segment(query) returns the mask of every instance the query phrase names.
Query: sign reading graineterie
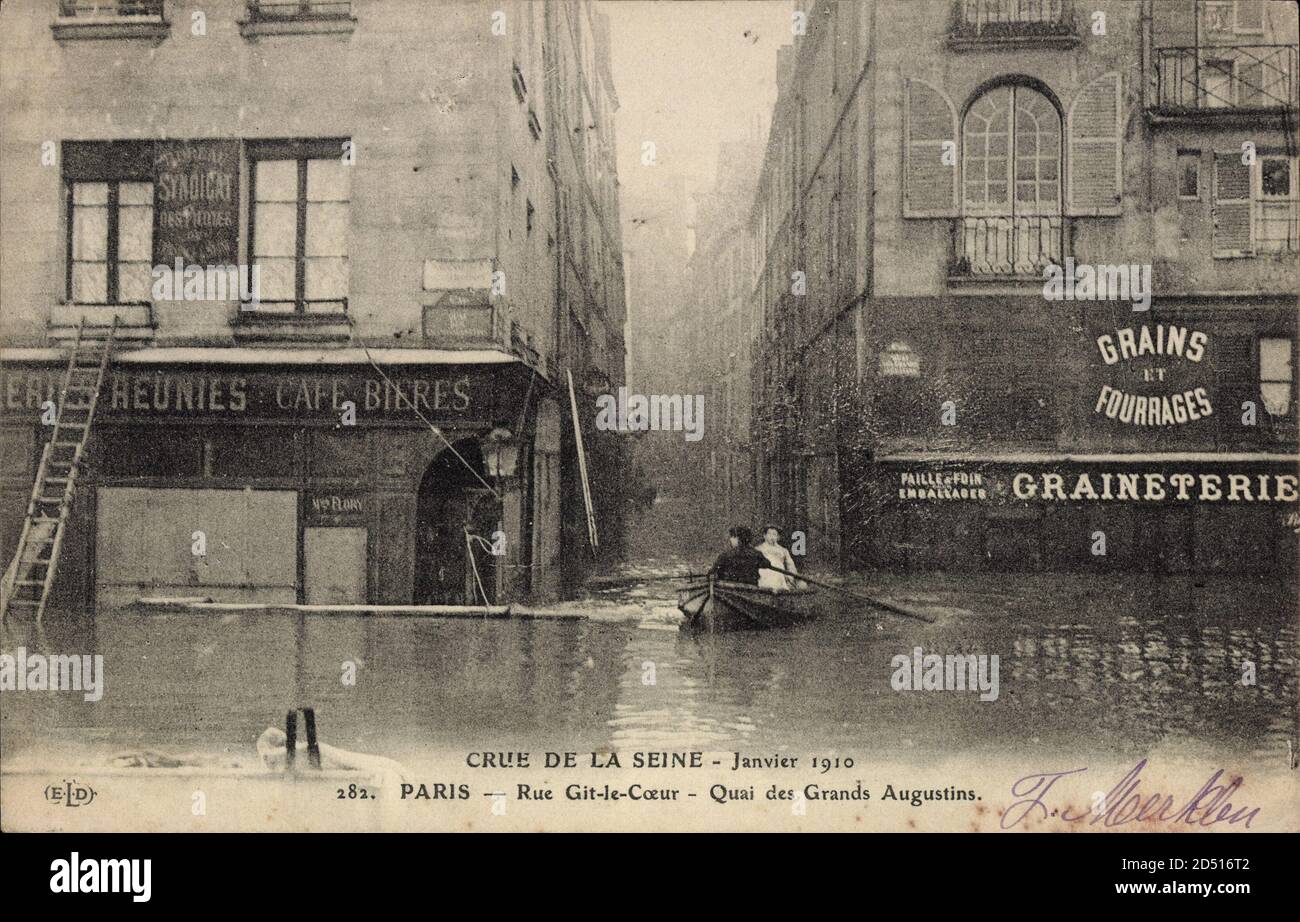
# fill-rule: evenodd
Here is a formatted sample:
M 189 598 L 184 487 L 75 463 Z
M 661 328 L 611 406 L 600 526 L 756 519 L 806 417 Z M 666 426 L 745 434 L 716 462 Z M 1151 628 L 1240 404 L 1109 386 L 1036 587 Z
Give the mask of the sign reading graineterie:
M 156 264 L 172 268 L 179 259 L 184 266 L 234 266 L 238 264 L 239 182 L 239 145 L 237 141 L 219 140 L 157 141 L 154 147 L 155 193 L 154 259 Z
M 996 505 L 1020 502 L 1041 503 L 1300 503 L 1300 476 L 1291 463 L 1264 462 L 1232 468 L 1208 462 L 1193 464 L 1168 461 L 1143 464 L 1068 464 L 1027 467 L 941 468 L 899 470 L 888 475 L 894 492 L 890 498 L 905 501 L 986 501 Z
M 113 371 L 107 376 L 96 413 L 106 417 L 193 418 L 338 420 L 351 408 L 359 425 L 371 419 L 418 421 L 421 415 L 428 420 L 492 416 L 494 395 L 492 376 L 450 371 L 390 373 L 386 379 L 375 374 L 281 373 L 218 370 L 188 371 Z M 62 370 L 9 368 L 0 368 L 0 409 L 6 414 L 39 415 L 43 402 L 53 398 L 61 379 Z

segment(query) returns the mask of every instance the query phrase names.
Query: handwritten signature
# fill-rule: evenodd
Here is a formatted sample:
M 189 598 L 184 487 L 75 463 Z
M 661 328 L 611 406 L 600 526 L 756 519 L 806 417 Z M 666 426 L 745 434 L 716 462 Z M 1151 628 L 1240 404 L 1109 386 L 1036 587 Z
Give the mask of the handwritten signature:
M 1115 827 L 1135 822 L 1154 821 L 1192 826 L 1209 827 L 1225 822 L 1231 826 L 1242 822 L 1247 829 L 1260 811 L 1260 807 L 1236 806 L 1228 800 L 1244 783 L 1240 775 L 1223 784 L 1224 769 L 1217 769 L 1194 795 L 1179 806 L 1174 795 L 1140 792 L 1141 773 L 1148 763 L 1143 758 L 1108 792 L 1096 798 L 1091 808 L 1074 814 L 1069 807 L 1059 808 L 1049 806 L 1045 801 L 1056 782 L 1065 777 L 1086 772 L 1087 768 L 1029 774 L 1015 781 L 1010 788 L 1012 796 L 1017 798 L 1001 816 L 1001 827 L 1009 830 L 1033 815 L 1045 820 L 1050 817 L 1069 823 L 1078 823 L 1087 820 L 1089 826 Z

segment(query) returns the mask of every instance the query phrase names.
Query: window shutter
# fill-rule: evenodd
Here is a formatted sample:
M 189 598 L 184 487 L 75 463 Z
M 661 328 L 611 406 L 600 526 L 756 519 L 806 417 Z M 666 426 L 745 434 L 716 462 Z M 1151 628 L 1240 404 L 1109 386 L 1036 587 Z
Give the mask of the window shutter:
M 956 113 L 950 101 L 936 88 L 922 81 L 906 80 L 905 84 L 904 217 L 954 217 L 959 215 L 955 145 L 953 151 L 954 166 L 945 164 L 942 157 L 944 143 L 956 143 L 957 133 Z
M 1071 216 L 1116 216 L 1121 213 L 1122 165 L 1122 101 L 1120 76 L 1116 73 L 1110 73 L 1093 80 L 1076 95 L 1067 117 L 1069 168 L 1067 198 L 1067 211 Z
M 1251 167 L 1242 163 L 1241 151 L 1215 152 L 1213 184 L 1213 257 L 1221 258 L 1250 256 L 1254 254 L 1252 235 Z

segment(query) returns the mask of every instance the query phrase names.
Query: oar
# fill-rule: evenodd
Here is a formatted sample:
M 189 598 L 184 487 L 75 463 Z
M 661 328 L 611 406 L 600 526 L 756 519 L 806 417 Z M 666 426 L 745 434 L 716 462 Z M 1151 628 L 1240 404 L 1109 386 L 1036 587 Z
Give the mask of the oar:
M 667 580 L 698 579 L 706 578 L 709 574 L 705 573 L 686 573 L 648 576 L 644 575 L 633 575 L 610 577 L 593 577 L 584 582 L 588 589 L 614 589 L 636 583 L 655 582 Z
M 848 590 L 836 585 L 815 579 L 808 576 L 791 572 L 768 564 L 764 568 L 825 588 L 840 592 L 848 596 L 900 616 L 922 621 L 926 623 L 934 623 L 935 619 L 926 615 L 906 609 L 878 599 Z

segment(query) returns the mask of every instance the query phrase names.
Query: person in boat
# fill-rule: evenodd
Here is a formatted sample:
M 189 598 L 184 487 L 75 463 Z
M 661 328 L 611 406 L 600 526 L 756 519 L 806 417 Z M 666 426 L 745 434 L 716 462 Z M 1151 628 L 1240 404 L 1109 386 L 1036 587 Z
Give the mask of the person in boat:
M 763 557 L 767 565 L 792 573 L 797 573 L 797 568 L 791 554 L 780 542 L 782 536 L 780 530 L 775 525 L 768 525 L 764 532 L 764 539 L 757 549 Z M 782 591 L 797 588 L 794 577 L 765 568 L 759 572 L 758 587 Z
M 755 585 L 759 584 L 761 569 L 766 563 L 766 558 L 752 547 L 752 534 L 749 529 L 743 526 L 734 526 L 729 531 L 730 549 L 719 557 L 710 571 L 710 576 L 721 581 Z

